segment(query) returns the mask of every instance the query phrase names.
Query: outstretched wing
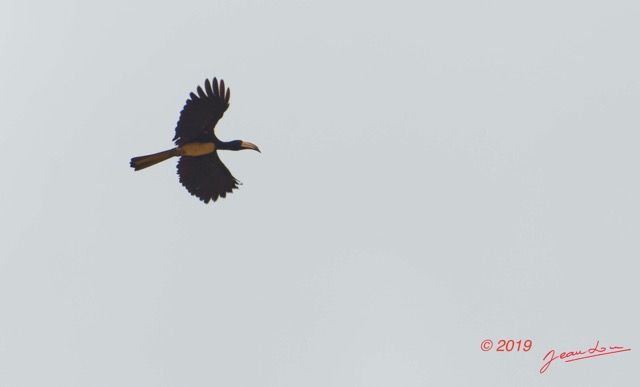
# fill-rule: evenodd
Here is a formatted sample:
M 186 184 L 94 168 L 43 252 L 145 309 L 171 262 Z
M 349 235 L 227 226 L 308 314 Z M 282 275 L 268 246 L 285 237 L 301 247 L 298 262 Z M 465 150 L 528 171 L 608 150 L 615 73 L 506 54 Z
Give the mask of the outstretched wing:
M 237 189 L 239 182 L 232 175 L 220 159 L 216 150 L 213 153 L 202 156 L 182 156 L 177 165 L 179 179 L 182 184 L 190 193 L 206 203 L 212 200 L 215 202 L 219 197 L 225 198 L 227 193 L 231 193 L 233 189 Z
M 213 78 L 213 84 L 207 79 L 205 82 L 205 91 L 199 85 L 197 89 L 197 94 L 191 93 L 189 98 L 180 114 L 173 140 L 178 147 L 191 142 L 211 142 L 215 140 L 214 128 L 217 123 L 229 106 L 230 90 L 226 88 L 223 80 L 218 84 L 217 78 Z

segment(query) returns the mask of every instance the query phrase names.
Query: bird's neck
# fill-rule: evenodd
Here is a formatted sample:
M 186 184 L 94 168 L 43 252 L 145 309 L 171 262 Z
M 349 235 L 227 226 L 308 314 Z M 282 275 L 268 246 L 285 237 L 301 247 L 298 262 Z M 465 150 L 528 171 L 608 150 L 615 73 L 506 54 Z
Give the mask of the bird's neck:
M 226 142 L 218 141 L 220 142 L 216 143 L 216 148 L 220 150 L 233 150 L 235 151 L 240 150 L 241 141 L 232 141 Z

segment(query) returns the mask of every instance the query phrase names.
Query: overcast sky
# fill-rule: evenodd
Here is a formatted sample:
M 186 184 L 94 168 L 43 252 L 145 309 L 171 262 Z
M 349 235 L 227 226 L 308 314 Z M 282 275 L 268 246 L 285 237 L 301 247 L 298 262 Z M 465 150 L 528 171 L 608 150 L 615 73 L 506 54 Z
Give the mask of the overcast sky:
M 0 387 L 141 386 L 421 386 L 628 385 L 640 379 L 637 294 L 640 221 L 640 131 L 640 5 L 633 1 L 193 1 L 159 2 L 15 1 L 0 1 L 0 376 Z M 255 142 L 263 152 L 221 152 L 221 158 L 243 185 L 227 198 L 205 206 L 179 184 L 174 159 L 137 173 L 129 167 L 129 158 L 170 148 L 178 116 L 190 92 L 213 76 L 223 78 L 232 91 L 231 106 L 216 128 L 219 139 Z M 566 363 L 560 359 L 540 375 L 545 353 L 586 350 L 599 343 L 633 351 Z M 499 339 L 532 340 L 530 351 L 495 352 Z M 493 339 L 494 349 L 484 353 L 479 347 L 484 339 Z

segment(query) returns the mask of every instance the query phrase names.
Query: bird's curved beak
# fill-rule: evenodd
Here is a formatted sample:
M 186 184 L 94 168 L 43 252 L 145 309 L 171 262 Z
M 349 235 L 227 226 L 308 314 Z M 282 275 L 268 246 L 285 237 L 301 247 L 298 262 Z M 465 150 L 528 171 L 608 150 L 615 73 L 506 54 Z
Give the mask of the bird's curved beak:
M 241 149 L 249 149 L 257 151 L 261 153 L 261 152 L 258 147 L 254 144 L 249 142 L 242 141 L 241 144 Z

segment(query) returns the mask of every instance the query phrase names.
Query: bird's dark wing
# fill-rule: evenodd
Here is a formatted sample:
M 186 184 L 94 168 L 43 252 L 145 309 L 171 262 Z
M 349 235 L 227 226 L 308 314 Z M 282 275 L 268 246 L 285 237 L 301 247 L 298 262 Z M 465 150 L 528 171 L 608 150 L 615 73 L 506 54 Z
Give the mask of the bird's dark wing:
M 191 156 L 182 156 L 177 165 L 179 179 L 182 184 L 190 193 L 206 203 L 213 199 L 214 203 L 219 197 L 223 198 L 234 189 L 238 188 L 239 182 L 232 175 L 220 159 L 216 150 L 213 153 L 202 156 L 193 157 Z
M 220 85 L 215 77 L 212 84 L 207 78 L 204 91 L 199 85 L 197 89 L 197 94 L 191 93 L 189 98 L 180 114 L 179 120 L 177 124 L 173 140 L 178 147 L 191 142 L 211 142 L 215 140 L 214 128 L 217 123 L 229 106 L 230 90 L 225 88 L 224 81 L 220 80 Z

